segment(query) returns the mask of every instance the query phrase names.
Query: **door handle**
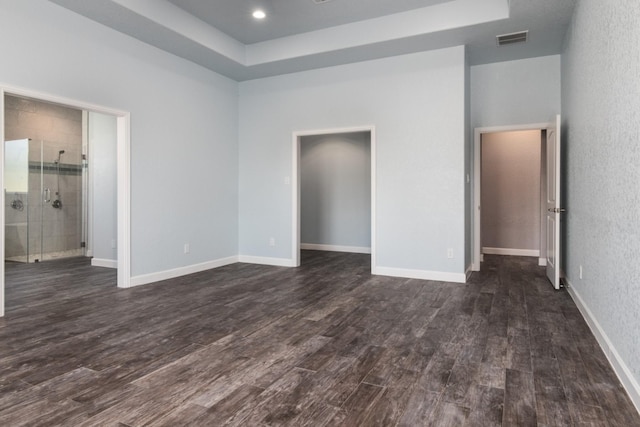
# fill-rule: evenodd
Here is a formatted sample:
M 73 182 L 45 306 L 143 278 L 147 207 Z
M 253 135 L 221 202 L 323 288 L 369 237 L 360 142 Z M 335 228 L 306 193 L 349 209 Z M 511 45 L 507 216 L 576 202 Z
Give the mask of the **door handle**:
M 564 208 L 549 208 L 548 211 L 554 213 L 561 213 L 566 212 L 566 209 Z
M 49 188 L 45 188 L 44 191 L 44 203 L 49 203 L 51 200 L 51 193 Z

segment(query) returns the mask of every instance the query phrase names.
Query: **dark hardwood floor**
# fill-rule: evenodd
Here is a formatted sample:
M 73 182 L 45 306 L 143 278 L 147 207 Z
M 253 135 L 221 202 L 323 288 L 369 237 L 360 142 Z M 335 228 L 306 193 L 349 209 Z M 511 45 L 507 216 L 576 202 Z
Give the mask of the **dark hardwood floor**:
M 366 426 L 551 426 L 555 425 L 640 426 L 640 418 L 566 291 L 554 291 L 533 258 L 487 256 L 482 270 L 467 285 L 374 276 L 369 275 L 369 255 L 303 252 L 303 266 L 296 269 L 237 264 L 156 284 L 122 290 L 116 288 L 114 270 L 92 267 L 82 258 L 25 265 L 7 263 L 7 314 L 0 322 L 0 425 L 217 426 L 221 425 Z

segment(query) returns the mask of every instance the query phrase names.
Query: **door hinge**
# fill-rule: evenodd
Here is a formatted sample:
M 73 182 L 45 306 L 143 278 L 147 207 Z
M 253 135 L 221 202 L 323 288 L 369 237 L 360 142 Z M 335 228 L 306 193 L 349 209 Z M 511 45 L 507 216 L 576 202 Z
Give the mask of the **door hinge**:
M 86 242 L 81 242 L 80 245 L 81 248 L 85 248 L 86 246 Z

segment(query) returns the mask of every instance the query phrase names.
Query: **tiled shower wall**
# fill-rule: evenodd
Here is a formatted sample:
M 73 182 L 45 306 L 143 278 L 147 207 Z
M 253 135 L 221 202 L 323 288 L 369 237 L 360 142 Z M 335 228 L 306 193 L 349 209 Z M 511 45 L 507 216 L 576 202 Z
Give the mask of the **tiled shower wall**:
M 45 254 L 44 259 L 59 256 L 82 254 L 81 244 L 82 230 L 82 111 L 51 104 L 9 96 L 5 96 L 5 140 L 31 139 L 29 158 L 29 195 L 19 194 L 7 194 L 5 209 L 5 258 L 12 259 L 26 255 L 26 231 L 28 210 L 29 244 L 30 257 L 40 259 L 39 255 L 41 246 Z M 49 203 L 43 203 L 39 166 L 41 155 L 39 142 L 43 140 L 42 159 L 44 164 L 43 187 L 51 189 L 51 202 L 58 198 L 62 201 L 62 209 L 56 209 Z M 60 150 L 65 151 L 61 158 L 59 184 L 60 196 L 55 196 L 58 189 L 55 161 Z M 22 211 L 11 208 L 11 202 L 17 198 L 23 200 L 25 207 Z

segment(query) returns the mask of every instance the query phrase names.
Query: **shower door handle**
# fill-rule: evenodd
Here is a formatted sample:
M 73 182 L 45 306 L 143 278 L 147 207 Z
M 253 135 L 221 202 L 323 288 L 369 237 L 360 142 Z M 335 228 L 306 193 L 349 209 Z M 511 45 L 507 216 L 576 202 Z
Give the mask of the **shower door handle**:
M 51 192 L 49 188 L 45 188 L 44 191 L 44 203 L 49 203 L 51 200 Z

